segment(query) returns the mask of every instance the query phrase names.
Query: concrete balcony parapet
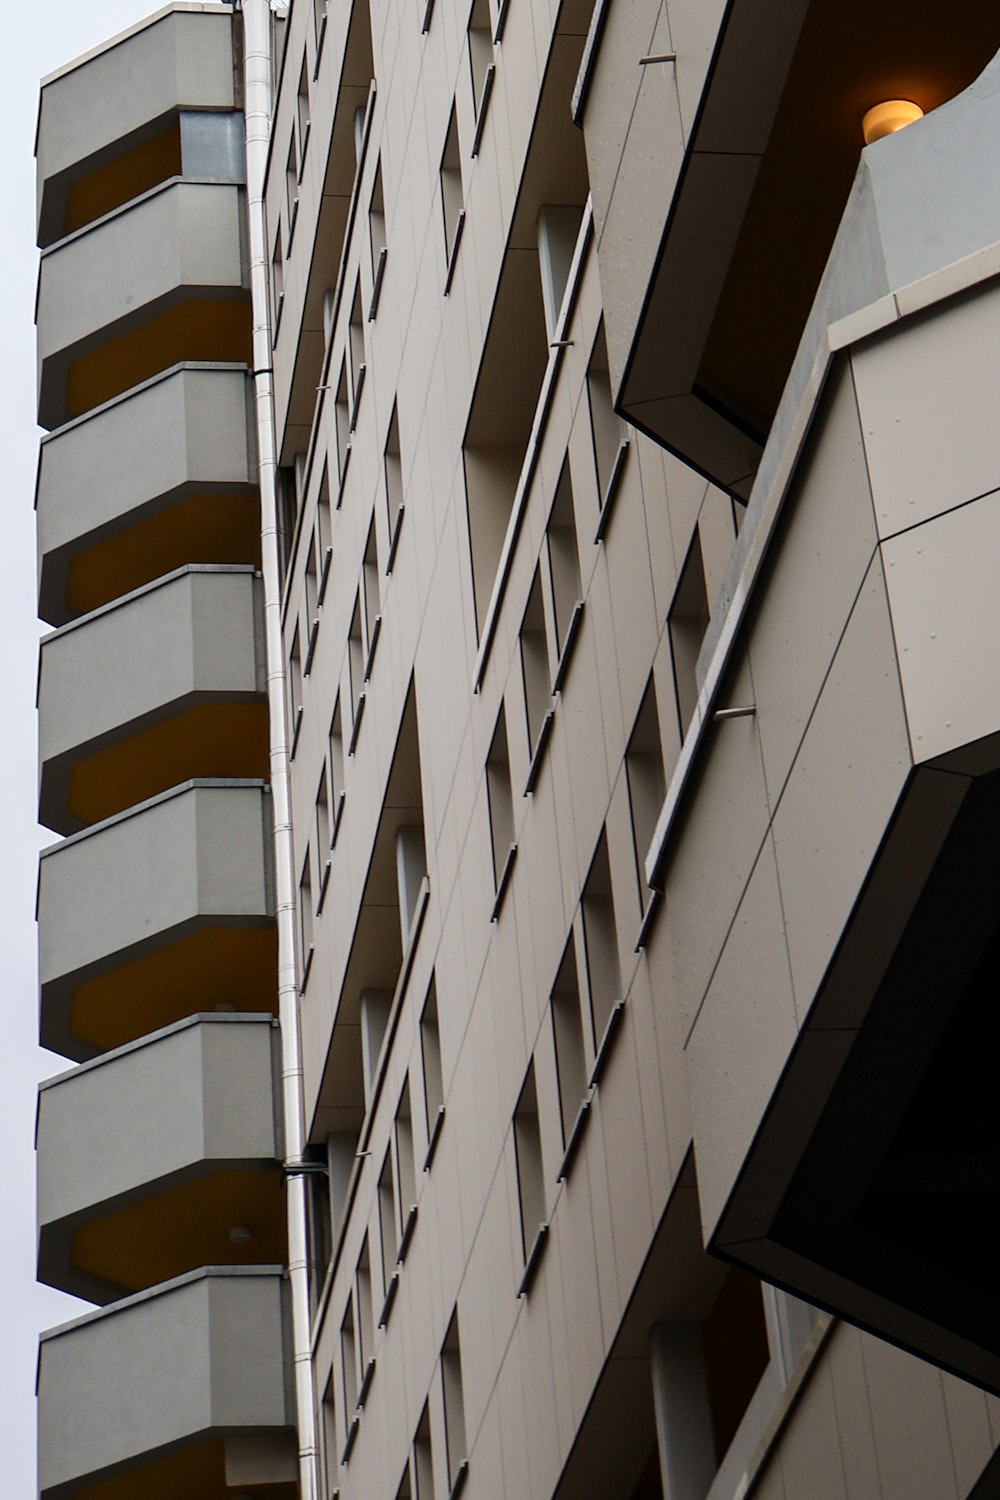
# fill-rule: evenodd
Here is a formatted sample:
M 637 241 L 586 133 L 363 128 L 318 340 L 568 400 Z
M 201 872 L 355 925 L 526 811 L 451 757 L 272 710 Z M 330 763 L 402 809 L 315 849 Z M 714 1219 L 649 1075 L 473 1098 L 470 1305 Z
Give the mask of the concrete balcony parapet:
M 39 678 L 40 820 L 63 834 L 74 832 L 195 777 L 267 777 L 265 671 L 260 626 L 260 581 L 251 567 L 199 565 L 183 569 L 54 632 L 42 642 Z
M 42 1044 L 78 1061 L 88 1059 L 196 1012 L 222 1006 L 236 1010 L 271 1011 L 276 993 L 270 836 L 270 795 L 259 781 L 202 780 L 186 783 L 44 850 L 40 862 L 38 906 Z
M 260 563 L 255 464 L 248 410 L 248 380 L 244 367 L 185 363 L 173 368 L 46 437 L 41 444 L 36 487 L 40 615 L 57 627 L 188 562 Z
M 37 129 L 38 213 L 40 243 L 48 243 L 62 233 L 68 203 L 80 182 L 119 164 L 126 152 L 134 156 L 162 136 L 165 122 L 183 108 L 230 112 L 235 108 L 231 6 L 177 3 L 167 6 L 43 80 Z
M 290 1490 L 279 1483 L 267 1491 L 278 1500 L 296 1491 L 287 1345 L 287 1284 L 279 1266 L 205 1268 L 44 1333 L 38 1367 L 39 1427 L 39 1492 L 43 1500 L 71 1500 L 113 1479 L 115 1495 L 130 1500 L 161 1493 L 226 1497 L 250 1450 L 256 1450 L 258 1469 L 268 1448 L 270 1481 L 285 1471 Z
M 269 1263 L 285 1259 L 284 1208 L 279 1165 L 281 1150 L 275 1026 L 269 1015 L 207 1013 L 182 1021 L 41 1084 L 36 1128 L 40 1280 L 101 1304 L 206 1265 Z
M 233 183 L 180 180 L 175 177 L 53 246 L 42 255 L 37 297 L 38 395 L 39 422 L 50 429 L 99 405 L 182 360 L 249 361 L 250 348 L 243 189 Z

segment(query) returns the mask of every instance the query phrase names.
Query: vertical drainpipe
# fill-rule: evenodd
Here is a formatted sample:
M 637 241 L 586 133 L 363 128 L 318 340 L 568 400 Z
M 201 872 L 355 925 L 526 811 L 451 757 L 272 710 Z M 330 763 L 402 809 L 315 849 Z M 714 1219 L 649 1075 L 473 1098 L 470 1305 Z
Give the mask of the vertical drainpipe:
M 296 957 L 294 860 L 290 808 L 288 733 L 281 621 L 281 577 L 266 233 L 263 194 L 271 123 L 272 95 L 272 21 L 270 0 L 235 0 L 243 16 L 245 140 L 253 345 L 253 374 L 261 521 L 269 740 L 278 967 L 278 998 L 281 1044 L 293 1371 L 298 1435 L 300 1500 L 320 1500 L 310 1330 L 307 1221 L 308 1178 L 302 1169 L 305 1140 L 302 1062 Z

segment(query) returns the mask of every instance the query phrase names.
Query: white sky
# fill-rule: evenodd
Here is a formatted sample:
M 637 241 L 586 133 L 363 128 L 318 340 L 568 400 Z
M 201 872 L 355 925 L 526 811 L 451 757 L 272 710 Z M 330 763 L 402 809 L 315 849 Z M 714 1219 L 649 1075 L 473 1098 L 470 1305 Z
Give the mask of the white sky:
M 7 483 L 0 561 L 0 637 L 9 676 L 3 691 L 3 715 L 9 730 L 0 740 L 0 761 L 5 789 L 5 832 L 0 863 L 0 922 L 7 977 L 3 999 L 5 1044 L 0 1052 L 0 1135 L 7 1153 L 6 1186 L 0 1205 L 0 1442 L 3 1495 L 30 1500 L 35 1491 L 35 1371 L 37 1331 L 65 1320 L 85 1308 L 59 1293 L 34 1286 L 34 1178 L 33 1137 L 36 1081 L 70 1065 L 38 1049 L 34 906 L 37 849 L 54 836 L 35 827 L 36 785 L 34 704 L 36 647 L 33 491 L 37 448 L 33 313 L 36 276 L 33 148 L 39 78 L 159 7 L 156 0 L 46 0 L 42 3 L 4 8 L 8 76 L 0 97 L 2 112 L 3 233 L 0 237 L 0 294 L 3 300 L 4 357 L 0 365 L 0 417 Z

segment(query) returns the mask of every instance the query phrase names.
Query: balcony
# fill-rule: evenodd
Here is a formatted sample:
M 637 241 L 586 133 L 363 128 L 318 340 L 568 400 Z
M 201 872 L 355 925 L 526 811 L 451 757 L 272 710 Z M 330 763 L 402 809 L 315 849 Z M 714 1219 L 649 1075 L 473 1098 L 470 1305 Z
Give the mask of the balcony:
M 665 894 L 663 928 L 685 1037 L 705 1239 L 725 1256 L 994 1391 L 1000 1390 L 1000 1322 L 991 1229 L 1000 1174 L 995 1102 L 996 990 L 1000 967 L 1000 615 L 994 565 L 1000 546 L 1000 465 L 995 438 L 1000 327 L 1000 198 L 982 190 L 1000 117 L 1000 57 L 971 89 L 929 117 L 868 147 L 757 476 L 737 550 L 699 658 L 700 701 L 669 790 L 647 870 Z
M 245 1491 L 265 1483 L 268 1500 L 291 1500 L 295 1493 L 295 1452 L 286 1350 L 287 1288 L 280 1267 L 206 1268 L 43 1334 L 38 1367 L 39 1429 L 39 1494 L 46 1500 L 140 1500 L 183 1495 L 186 1500 L 226 1500 L 235 1487 Z
M 38 406 L 40 424 L 51 429 L 94 408 L 183 360 L 250 362 L 250 320 L 246 270 L 242 255 L 243 190 L 235 184 L 173 180 L 51 247 L 42 256 L 38 288 L 37 325 L 39 379 Z
M 268 767 L 264 661 L 256 623 L 260 615 L 259 582 L 252 569 L 199 566 L 182 570 L 47 637 L 42 644 L 38 692 L 41 778 L 40 819 L 58 832 L 70 834 L 193 778 L 266 778 Z
M 284 1201 L 279 1169 L 280 1127 L 275 1111 L 276 1035 L 269 1015 L 208 1014 L 191 1018 L 41 1084 L 36 1135 L 38 1171 L 39 1280 L 101 1304 L 207 1265 L 277 1263 L 286 1259 Z
M 260 564 L 260 551 L 255 462 L 249 439 L 247 378 L 244 369 L 187 365 L 175 369 L 42 440 L 35 497 L 40 560 L 39 613 L 57 627 L 190 562 Z
M 47 245 L 86 219 L 92 201 L 103 205 L 114 173 L 119 202 L 148 186 L 166 152 L 164 139 L 179 110 L 185 107 L 227 112 L 235 108 L 231 15 L 176 10 L 139 23 L 77 62 L 50 75 L 42 85 L 37 138 L 39 243 Z
M 270 797 L 259 782 L 199 782 L 184 785 L 42 851 L 38 896 L 42 1044 L 74 1060 L 86 1060 L 197 1012 L 220 1009 L 270 1012 L 275 1004 L 276 980 L 270 845 Z

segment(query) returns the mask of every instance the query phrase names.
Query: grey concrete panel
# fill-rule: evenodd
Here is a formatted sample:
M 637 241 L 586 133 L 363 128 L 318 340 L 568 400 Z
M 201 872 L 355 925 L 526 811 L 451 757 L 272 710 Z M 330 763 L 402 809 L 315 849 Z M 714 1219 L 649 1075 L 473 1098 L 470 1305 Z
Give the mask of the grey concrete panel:
M 753 717 L 718 724 L 701 775 L 698 797 L 692 802 L 666 878 L 664 915 L 659 920 L 667 927 L 673 958 L 676 1003 L 680 1006 L 684 1036 L 690 1031 L 764 839 L 770 821 L 759 738 Z M 734 704 L 752 701 L 752 689 L 746 668 L 734 676 L 729 697 Z
M 42 642 L 38 689 L 41 820 L 64 832 L 79 826 L 65 809 L 72 766 L 81 758 L 203 700 L 246 702 L 263 697 L 264 673 L 255 626 L 260 609 L 259 586 L 250 567 L 193 566 L 174 574 L 64 627 Z
M 248 381 L 242 369 L 194 365 L 180 367 L 48 436 L 41 444 L 36 492 L 41 615 L 57 625 L 68 619 L 65 602 L 66 573 L 73 556 L 83 548 L 189 494 L 246 492 L 254 487 L 255 476 L 247 409 Z
M 748 645 L 769 798 L 776 804 L 875 549 L 876 534 L 862 440 L 849 367 L 842 365 L 824 396 L 823 414 L 814 428 L 806 458 L 800 466 L 787 507 L 786 524 L 775 543 L 768 577 L 763 582 L 761 602 L 750 629 Z
M 898 325 L 885 336 L 853 350 L 852 359 L 880 533 L 883 538 L 914 526 L 950 508 L 1000 488 L 1000 462 L 995 437 L 995 415 L 1000 405 L 1000 367 L 995 356 L 1000 329 L 1000 288 L 989 284 L 974 296 L 940 305 L 932 316 Z
M 38 895 L 39 959 L 43 1006 L 85 972 L 98 973 L 161 942 L 171 930 L 211 922 L 261 922 L 272 915 L 269 837 L 270 802 L 266 788 L 255 782 L 193 782 L 47 848 L 41 858 Z
M 713 1224 L 726 1202 L 797 1037 L 798 1029 L 774 850 L 770 837 L 765 843 L 735 919 L 687 1047 L 701 1210 L 705 1224 Z
M 40 1087 L 36 1139 L 38 1158 L 38 1215 L 43 1244 L 49 1227 L 115 1200 L 128 1199 L 154 1181 L 207 1164 L 244 1164 L 272 1162 L 277 1153 L 272 1060 L 272 1018 L 268 1015 L 209 1015 L 186 1020 L 50 1080 Z
M 884 543 L 882 548 L 914 760 L 921 763 L 992 734 L 1000 723 L 1000 678 L 991 649 L 1000 634 L 1000 591 L 997 587 L 996 559 L 1000 552 L 1000 496 L 1000 491 L 942 515 Z
M 150 127 L 179 106 L 226 110 L 235 106 L 231 14 L 219 12 L 177 12 L 134 27 L 131 33 L 53 75 L 43 83 L 38 123 L 37 146 L 40 222 L 45 223 L 49 198 L 60 185 L 51 181 L 66 173 L 70 178 L 114 155 L 119 142 Z
M 911 760 L 882 568 L 876 557 L 861 590 L 774 817 L 774 834 L 798 1016 L 803 1023 L 850 913 L 860 893 L 910 773 Z
M 66 1500 L 85 1482 L 93 1482 L 119 1467 L 134 1467 L 161 1450 L 218 1435 L 264 1435 L 285 1430 L 291 1421 L 284 1368 L 285 1332 L 285 1282 L 276 1268 L 207 1269 L 138 1295 L 42 1336 L 39 1363 L 39 1490 L 45 1500 Z
M 155 190 L 47 251 L 41 258 L 37 311 L 38 353 L 44 383 L 44 362 L 55 353 L 79 345 L 107 327 L 184 288 L 234 289 L 245 286 L 241 252 L 242 191 L 237 185 L 175 181 Z M 87 286 L 87 297 L 80 297 L 80 286 Z

